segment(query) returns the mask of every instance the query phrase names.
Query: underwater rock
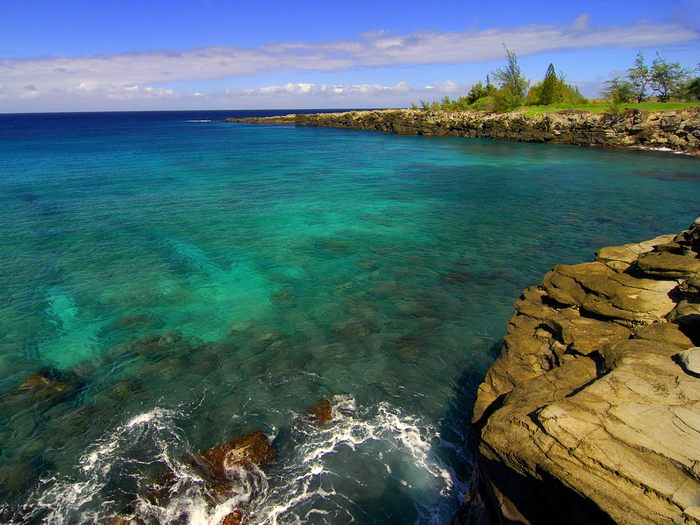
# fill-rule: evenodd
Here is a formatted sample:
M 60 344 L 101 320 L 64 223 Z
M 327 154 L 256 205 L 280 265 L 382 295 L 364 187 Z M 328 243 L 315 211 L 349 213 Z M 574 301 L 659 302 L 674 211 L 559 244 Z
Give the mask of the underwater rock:
M 479 387 L 473 415 L 479 431 L 478 478 L 469 496 L 475 512 L 460 512 L 458 523 L 472 523 L 484 514 L 483 507 L 497 516 L 496 524 L 509 520 L 525 523 L 575 523 L 670 524 L 695 522 L 700 492 L 700 380 L 700 357 L 696 339 L 700 316 L 700 304 L 678 293 L 678 278 L 694 270 L 700 251 L 700 220 L 672 239 L 674 243 L 653 241 L 599 250 L 597 262 L 557 266 L 545 276 L 541 287 L 527 288 L 515 306 L 501 352 Z M 680 291 L 693 294 L 695 283 L 692 276 Z M 655 271 L 653 279 L 642 277 Z M 679 363 L 690 373 L 682 373 Z
M 156 328 L 160 328 L 164 325 L 163 321 L 152 315 L 148 314 L 132 314 L 118 318 L 111 326 L 114 329 L 143 328 L 143 327 Z
M 45 369 L 30 375 L 21 383 L 13 393 L 12 397 L 29 399 L 33 401 L 44 401 L 59 402 L 77 391 L 80 385 L 78 379 L 57 371 L 49 369 Z
M 269 439 L 262 431 L 254 431 L 211 449 L 194 455 L 192 459 L 195 466 L 210 480 L 226 481 L 229 477 L 229 472 L 236 467 L 245 467 L 249 462 L 260 467 L 271 463 L 274 457 L 274 452 Z

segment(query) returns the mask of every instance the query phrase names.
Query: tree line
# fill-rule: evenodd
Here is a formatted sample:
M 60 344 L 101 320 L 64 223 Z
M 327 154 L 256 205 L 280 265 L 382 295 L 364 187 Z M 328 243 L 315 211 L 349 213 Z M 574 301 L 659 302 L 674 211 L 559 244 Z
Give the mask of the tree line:
M 607 99 L 614 103 L 636 102 L 641 103 L 653 97 L 660 102 L 667 102 L 671 100 L 691 101 L 700 100 L 700 78 L 691 78 L 691 70 L 682 67 L 679 62 L 670 62 L 663 58 L 658 52 L 651 65 L 647 65 L 643 53 L 639 51 L 632 66 L 627 71 L 626 76 L 614 78 L 606 82 L 601 94 Z
M 516 54 L 505 46 L 507 64 L 486 76 L 486 83 L 478 82 L 473 85 L 467 95 L 454 99 L 447 96 L 431 103 L 421 100 L 420 107 L 426 110 L 445 110 L 450 111 L 469 110 L 509 111 L 519 107 L 532 105 L 545 106 L 554 104 L 579 105 L 589 103 L 577 87 L 567 84 L 565 74 L 556 72 L 554 65 L 550 63 L 543 79 L 533 84 L 523 75 L 518 63 Z M 641 50 L 637 55 L 633 66 L 628 69 L 626 77 L 618 77 L 606 82 L 601 94 L 607 100 L 614 104 L 633 102 L 643 102 L 654 96 L 657 101 L 662 102 L 673 100 L 691 101 L 700 100 L 700 78 L 691 78 L 691 71 L 682 67 L 678 62 L 668 62 L 658 54 L 650 66 L 646 64 Z M 413 109 L 419 108 L 418 104 L 412 104 Z M 492 76 L 496 84 L 491 81 Z

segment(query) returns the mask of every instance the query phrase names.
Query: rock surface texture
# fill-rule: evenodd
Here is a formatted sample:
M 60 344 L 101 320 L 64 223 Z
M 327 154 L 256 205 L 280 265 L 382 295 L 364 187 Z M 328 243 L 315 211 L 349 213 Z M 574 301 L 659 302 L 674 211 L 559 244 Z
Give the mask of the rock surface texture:
M 594 146 L 666 148 L 694 155 L 700 155 L 700 107 L 678 111 L 646 112 L 635 110 L 627 110 L 614 113 L 598 113 L 573 111 L 545 114 L 529 115 L 518 111 L 507 113 L 459 112 L 439 112 L 404 109 L 290 115 L 275 117 L 226 119 L 230 122 L 245 122 L 291 124 L 306 126 L 329 127 L 384 131 L 407 135 L 421 135 L 477 137 L 528 142 L 559 143 Z
M 472 419 L 480 433 L 478 478 L 467 501 L 471 506 L 456 520 L 463 523 L 546 523 L 550 522 L 648 524 L 700 523 L 700 375 L 693 372 L 700 346 L 700 217 L 687 231 L 641 243 L 600 249 L 595 262 L 556 266 L 545 277 L 541 286 L 527 289 L 515 305 L 501 353 L 479 388 Z

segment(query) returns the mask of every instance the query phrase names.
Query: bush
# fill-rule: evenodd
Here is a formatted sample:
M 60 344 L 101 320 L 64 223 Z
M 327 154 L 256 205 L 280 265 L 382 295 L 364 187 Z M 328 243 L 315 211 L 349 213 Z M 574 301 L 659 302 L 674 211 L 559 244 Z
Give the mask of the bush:
M 493 96 L 493 108 L 495 111 L 502 112 L 510 111 L 522 105 L 523 99 L 519 91 L 514 90 L 511 86 L 505 85 L 495 92 Z

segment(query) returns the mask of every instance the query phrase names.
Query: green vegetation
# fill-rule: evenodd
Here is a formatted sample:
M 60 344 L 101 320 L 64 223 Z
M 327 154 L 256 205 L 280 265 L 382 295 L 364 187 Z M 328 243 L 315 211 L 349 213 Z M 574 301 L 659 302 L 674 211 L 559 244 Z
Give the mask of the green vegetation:
M 478 82 L 472 86 L 468 94 L 455 99 L 445 96 L 439 101 L 420 101 L 420 109 L 438 111 L 511 111 L 519 108 L 526 113 L 534 114 L 573 110 L 600 112 L 616 111 L 621 109 L 632 108 L 648 111 L 681 109 L 700 106 L 700 77 L 691 78 L 691 70 L 682 67 L 679 62 L 669 62 L 657 53 L 650 67 L 646 64 L 643 52 L 639 52 L 625 77 L 618 77 L 607 81 L 601 92 L 603 99 L 588 101 L 575 86 L 566 83 L 563 72 L 557 73 L 553 64 L 549 64 L 543 80 L 532 84 L 523 75 L 517 61 L 517 56 L 504 45 L 507 64 L 486 77 L 486 83 Z M 491 74 L 498 85 L 491 84 Z M 419 105 L 413 104 L 413 109 L 418 109 Z M 696 69 L 700 70 L 700 63 Z

